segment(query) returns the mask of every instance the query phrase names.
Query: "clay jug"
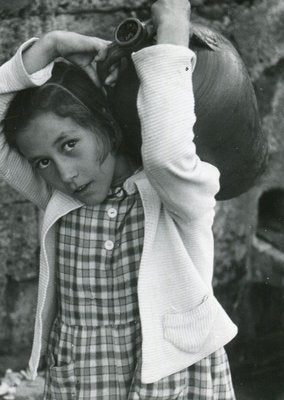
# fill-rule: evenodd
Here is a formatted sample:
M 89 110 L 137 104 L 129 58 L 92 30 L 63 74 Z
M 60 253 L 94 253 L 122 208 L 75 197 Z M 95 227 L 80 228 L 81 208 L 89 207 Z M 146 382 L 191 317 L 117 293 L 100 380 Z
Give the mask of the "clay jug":
M 237 196 L 247 191 L 256 183 L 258 178 L 265 169 L 267 157 L 267 141 L 261 128 L 255 93 L 247 71 L 239 54 L 230 41 L 221 34 L 210 28 L 192 22 L 192 28 L 189 46 L 197 55 L 197 61 L 193 76 L 193 85 L 195 100 L 195 109 L 197 120 L 194 128 L 197 153 L 201 159 L 214 165 L 220 170 L 220 190 L 216 197 L 217 200 L 226 200 Z M 110 65 L 122 57 L 129 57 L 126 69 L 121 74 L 115 87 L 107 89 L 108 97 L 115 116 L 122 128 L 129 150 L 134 158 L 140 161 L 140 151 L 141 143 L 140 124 L 136 107 L 136 102 L 139 83 L 130 55 L 132 51 L 136 51 L 146 46 L 154 44 L 155 31 L 150 21 L 143 23 L 134 18 L 129 18 L 121 23 L 115 31 L 115 40 L 110 45 L 107 59 L 99 67 L 99 74 L 104 77 Z

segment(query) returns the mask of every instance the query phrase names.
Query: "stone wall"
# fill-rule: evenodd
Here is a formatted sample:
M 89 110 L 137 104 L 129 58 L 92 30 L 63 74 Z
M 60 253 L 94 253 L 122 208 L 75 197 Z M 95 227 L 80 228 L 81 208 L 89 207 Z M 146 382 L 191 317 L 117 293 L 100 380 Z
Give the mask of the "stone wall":
M 244 381 L 245 376 L 261 377 L 270 372 L 276 376 L 284 356 L 281 338 L 284 328 L 283 311 L 284 267 L 284 148 L 283 142 L 284 132 L 283 110 L 284 106 L 284 32 L 283 28 L 284 14 L 284 3 L 280 0 L 192 0 L 193 19 L 218 29 L 234 43 L 246 64 L 256 90 L 264 131 L 268 138 L 270 152 L 268 169 L 254 188 L 235 199 L 218 203 L 214 231 L 216 239 L 216 269 L 214 280 L 216 294 L 238 324 L 240 329 L 239 335 L 228 348 L 236 380 Z M 25 366 L 32 341 L 33 315 L 38 263 L 37 212 L 34 207 L 1 182 L 0 216 L 0 373 L 7 367 L 21 368 Z M 22 42 L 32 36 L 37 36 L 48 30 L 64 29 L 111 39 L 114 27 L 127 16 L 137 16 L 142 19 L 148 16 L 148 2 L 140 0 L 34 0 L 0 0 L 0 64 L 8 59 Z

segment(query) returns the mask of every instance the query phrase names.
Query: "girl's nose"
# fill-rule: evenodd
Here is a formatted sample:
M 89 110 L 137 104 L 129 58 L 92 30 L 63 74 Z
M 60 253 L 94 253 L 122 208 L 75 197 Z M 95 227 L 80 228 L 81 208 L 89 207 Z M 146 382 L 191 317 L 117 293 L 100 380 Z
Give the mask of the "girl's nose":
M 78 176 L 78 172 L 76 167 L 70 161 L 64 162 L 63 163 L 62 161 L 57 163 L 57 169 L 62 182 L 65 184 L 69 184 L 75 181 L 73 180 Z

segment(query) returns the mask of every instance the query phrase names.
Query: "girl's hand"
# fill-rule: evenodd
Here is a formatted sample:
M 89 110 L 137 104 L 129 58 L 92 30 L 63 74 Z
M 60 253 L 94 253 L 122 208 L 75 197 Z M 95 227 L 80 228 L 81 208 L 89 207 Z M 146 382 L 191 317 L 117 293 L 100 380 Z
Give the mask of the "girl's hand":
M 157 44 L 166 44 L 164 43 L 182 45 L 188 47 L 190 31 L 190 2 L 187 0 L 158 0 L 153 3 L 151 8 L 152 20 L 157 30 L 157 37 L 156 35 Z
M 101 86 L 96 70 L 96 61 L 104 59 L 107 53 L 107 46 L 109 42 L 100 38 L 82 35 L 73 32 L 59 31 L 52 31 L 41 38 L 23 53 L 23 63 L 28 73 L 31 74 L 43 68 L 58 57 L 62 57 L 84 69 L 97 86 Z M 106 80 L 113 83 L 116 79 L 118 74 L 118 68 L 114 68 L 110 71 L 110 75 Z

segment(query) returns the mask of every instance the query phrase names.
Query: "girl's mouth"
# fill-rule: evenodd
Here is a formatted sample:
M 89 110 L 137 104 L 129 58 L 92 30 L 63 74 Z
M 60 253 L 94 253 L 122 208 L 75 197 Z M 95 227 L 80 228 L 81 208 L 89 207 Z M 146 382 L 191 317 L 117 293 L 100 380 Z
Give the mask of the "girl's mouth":
M 90 181 L 89 183 L 79 186 L 74 192 L 74 194 L 82 193 L 88 188 L 91 183 Z

